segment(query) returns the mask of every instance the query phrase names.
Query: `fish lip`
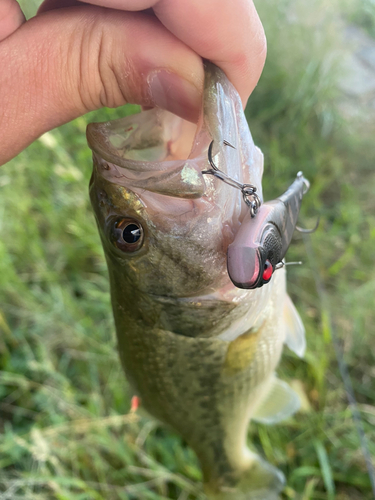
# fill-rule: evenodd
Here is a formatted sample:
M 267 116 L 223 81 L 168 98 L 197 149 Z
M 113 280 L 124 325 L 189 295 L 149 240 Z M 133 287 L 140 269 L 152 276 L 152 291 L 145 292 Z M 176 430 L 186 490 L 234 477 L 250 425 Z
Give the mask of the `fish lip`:
M 176 304 L 179 303 L 190 303 L 192 304 L 197 303 L 217 301 L 218 299 L 214 297 L 212 293 L 193 295 L 179 296 L 175 296 L 163 295 L 146 292 L 149 297 L 155 300 L 162 303 Z
M 161 302 L 171 302 L 175 303 L 180 302 L 201 302 L 209 299 L 205 299 L 205 297 L 209 297 L 209 294 L 197 295 L 178 295 L 180 296 L 172 295 L 168 295 L 156 294 L 148 292 L 143 292 L 145 293 L 149 296 Z

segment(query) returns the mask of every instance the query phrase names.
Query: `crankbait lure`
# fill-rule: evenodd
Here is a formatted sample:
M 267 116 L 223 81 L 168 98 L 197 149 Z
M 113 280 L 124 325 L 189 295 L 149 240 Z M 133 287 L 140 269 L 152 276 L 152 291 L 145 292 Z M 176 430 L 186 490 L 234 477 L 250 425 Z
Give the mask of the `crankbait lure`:
M 249 207 L 249 212 L 245 217 L 233 242 L 229 245 L 227 255 L 227 263 L 228 273 L 233 284 L 239 288 L 250 289 L 259 288 L 270 281 L 275 270 L 285 265 L 283 261 L 290 244 L 294 231 L 297 227 L 297 221 L 303 196 L 309 189 L 310 182 L 304 177 L 302 172 L 298 172 L 296 179 L 284 194 L 275 200 L 269 201 L 263 205 L 258 195 L 256 186 L 249 184 L 242 184 L 218 169 L 213 160 L 212 155 L 213 140 L 208 148 L 208 158 L 211 168 L 201 173 L 213 175 L 232 187 L 241 190 L 245 202 Z M 224 145 L 234 147 L 228 141 L 223 141 Z M 304 232 L 311 232 L 308 230 L 300 230 Z
M 246 215 L 238 232 L 233 242 L 229 245 L 227 255 L 227 265 L 230 278 L 235 285 L 240 288 L 251 289 L 260 287 L 269 282 L 275 270 L 284 265 L 283 260 L 288 249 L 296 226 L 303 195 L 309 190 L 309 183 L 300 171 L 296 179 L 284 194 L 276 199 L 265 203 L 259 208 L 256 218 L 252 217 L 251 213 Z

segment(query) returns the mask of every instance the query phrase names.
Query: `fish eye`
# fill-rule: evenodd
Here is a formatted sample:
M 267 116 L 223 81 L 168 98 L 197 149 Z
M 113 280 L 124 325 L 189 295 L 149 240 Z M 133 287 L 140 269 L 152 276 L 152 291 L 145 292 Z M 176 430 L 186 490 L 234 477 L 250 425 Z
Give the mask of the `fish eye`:
M 122 237 L 125 242 L 129 244 L 133 244 L 137 242 L 141 237 L 141 229 L 138 225 L 133 223 L 129 223 L 124 228 L 122 233 Z
M 133 219 L 127 218 L 123 218 L 116 221 L 114 224 L 112 232 L 112 240 L 115 246 L 121 250 L 125 252 L 133 252 L 139 250 L 143 244 L 144 232 L 141 224 L 137 221 Z
M 273 267 L 270 261 L 268 259 L 265 261 L 263 273 L 262 275 L 263 283 L 268 283 L 270 280 L 272 276 L 273 272 Z

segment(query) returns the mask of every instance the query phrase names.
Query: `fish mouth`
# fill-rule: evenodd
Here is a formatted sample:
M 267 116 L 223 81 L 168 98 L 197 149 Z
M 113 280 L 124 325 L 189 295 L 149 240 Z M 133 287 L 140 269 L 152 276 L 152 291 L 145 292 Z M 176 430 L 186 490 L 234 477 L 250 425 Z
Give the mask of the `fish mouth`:
M 87 130 L 87 139 L 90 147 L 93 151 L 98 174 L 110 182 L 126 187 L 132 190 L 153 193 L 174 198 L 187 199 L 192 199 L 202 197 L 206 190 L 206 184 L 201 171 L 207 157 L 207 151 L 209 140 L 199 142 L 199 146 L 192 151 L 197 133 L 197 124 L 193 124 L 165 110 L 155 108 L 141 113 L 110 122 L 89 124 Z
M 180 199 L 197 199 L 205 196 L 221 209 L 228 211 L 235 224 L 243 217 L 244 212 L 240 191 L 224 184 L 221 180 L 201 173 L 209 168 L 208 153 L 208 145 L 214 140 L 213 157 L 218 168 L 225 174 L 242 184 L 251 184 L 257 187 L 257 194 L 262 197 L 261 181 L 263 170 L 263 155 L 254 144 L 242 107 L 242 102 L 236 90 L 221 70 L 211 63 L 206 63 L 202 112 L 196 125 L 164 110 L 156 108 L 110 122 L 88 124 L 87 133 L 87 141 L 97 160 L 98 172 L 110 182 L 143 192 L 147 192 Z M 224 146 L 225 142 L 232 144 L 232 148 Z
M 87 138 L 89 147 L 103 159 L 120 167 L 138 172 L 151 171 L 164 171 L 169 170 L 174 161 L 187 159 L 190 154 L 197 128 L 197 124 L 189 122 L 167 111 L 157 108 L 146 111 L 108 122 L 90 123 L 87 128 Z

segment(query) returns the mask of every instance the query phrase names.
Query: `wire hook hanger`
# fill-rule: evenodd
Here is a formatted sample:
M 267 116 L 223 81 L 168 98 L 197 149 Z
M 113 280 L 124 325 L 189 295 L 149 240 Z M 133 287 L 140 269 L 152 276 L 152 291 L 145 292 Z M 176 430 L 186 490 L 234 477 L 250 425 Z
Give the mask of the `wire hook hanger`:
M 262 203 L 260 198 L 256 192 L 257 190 L 256 186 L 249 184 L 243 184 L 236 180 L 232 178 L 220 170 L 218 168 L 215 164 L 212 157 L 212 150 L 214 141 L 212 140 L 209 146 L 208 151 L 208 160 L 212 168 L 202 171 L 202 174 L 207 174 L 212 175 L 218 178 L 227 184 L 235 188 L 240 190 L 242 194 L 244 202 L 249 206 L 251 216 L 253 219 L 256 215 Z M 223 143 L 226 146 L 236 149 L 233 145 L 228 142 L 229 141 L 224 140 Z

